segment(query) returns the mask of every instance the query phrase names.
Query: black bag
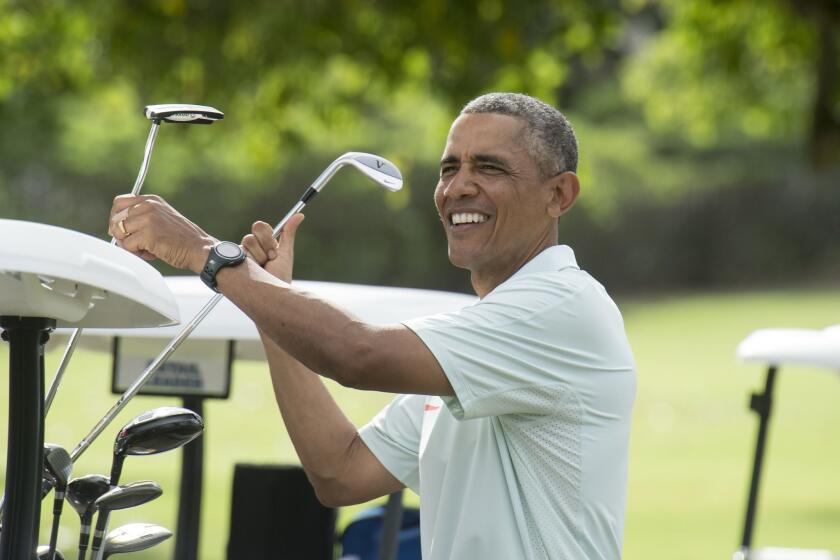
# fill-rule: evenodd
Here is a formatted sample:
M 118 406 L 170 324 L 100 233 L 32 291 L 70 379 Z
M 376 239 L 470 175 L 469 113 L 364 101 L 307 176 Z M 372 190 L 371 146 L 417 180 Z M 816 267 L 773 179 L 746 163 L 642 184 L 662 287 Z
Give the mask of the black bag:
M 236 464 L 234 476 L 230 530 L 227 552 L 227 560 L 332 560 L 335 540 L 336 510 L 320 504 L 311 485 L 302 468 L 298 466 L 254 465 Z

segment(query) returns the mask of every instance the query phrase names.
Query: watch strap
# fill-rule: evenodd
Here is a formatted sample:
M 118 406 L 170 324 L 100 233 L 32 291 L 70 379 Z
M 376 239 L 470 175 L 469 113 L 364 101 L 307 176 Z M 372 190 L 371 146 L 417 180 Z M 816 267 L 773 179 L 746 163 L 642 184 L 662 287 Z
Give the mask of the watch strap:
M 239 247 L 239 254 L 234 257 L 230 257 L 220 254 L 217 248 L 221 243 L 211 248 L 204 266 L 200 275 L 201 280 L 209 287 L 213 290 L 218 293 L 219 291 L 216 278 L 218 271 L 225 267 L 238 265 L 245 260 L 246 256 L 243 250 Z M 233 244 L 232 242 L 221 242 Z

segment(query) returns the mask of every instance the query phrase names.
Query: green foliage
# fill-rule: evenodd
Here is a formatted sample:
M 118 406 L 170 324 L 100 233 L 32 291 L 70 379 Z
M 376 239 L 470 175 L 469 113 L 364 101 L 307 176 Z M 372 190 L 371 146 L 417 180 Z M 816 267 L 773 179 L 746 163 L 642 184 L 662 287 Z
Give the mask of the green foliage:
M 771 139 L 801 142 L 810 124 L 810 101 L 814 93 L 816 49 L 812 25 L 787 4 L 776 0 L 739 0 L 724 2 L 716 0 L 666 0 L 661 3 L 665 19 L 664 29 L 642 42 L 640 50 L 629 62 L 624 76 L 623 87 L 629 98 L 642 103 L 647 120 L 656 130 L 678 132 L 695 146 L 705 148 L 741 138 L 741 142 Z
M 163 125 L 144 192 L 162 194 L 218 237 L 239 238 L 255 218 L 275 221 L 330 160 L 346 150 L 379 152 L 399 165 L 407 179 L 405 190 L 395 196 L 366 188 L 347 172 L 319 203 L 304 227 L 298 271 L 321 278 L 466 289 L 465 275 L 448 266 L 430 196 L 437 177 L 437 161 L 452 117 L 467 100 L 489 90 L 524 90 L 562 108 L 574 121 L 581 143 L 582 212 L 596 236 L 613 232 L 627 203 L 642 200 L 668 205 L 699 190 L 718 189 L 744 182 L 776 181 L 801 164 L 815 81 L 813 21 L 781 0 L 658 0 L 585 0 L 518 2 L 495 0 L 403 2 L 395 0 L 314 0 L 231 2 L 220 0 L 66 1 L 0 2 L 0 214 L 5 217 L 44 221 L 104 236 L 104 219 L 112 197 L 128 190 L 137 171 L 149 125 L 139 114 L 145 103 L 198 102 L 223 109 L 227 119 L 208 128 Z M 361 247 L 379 256 L 358 255 Z

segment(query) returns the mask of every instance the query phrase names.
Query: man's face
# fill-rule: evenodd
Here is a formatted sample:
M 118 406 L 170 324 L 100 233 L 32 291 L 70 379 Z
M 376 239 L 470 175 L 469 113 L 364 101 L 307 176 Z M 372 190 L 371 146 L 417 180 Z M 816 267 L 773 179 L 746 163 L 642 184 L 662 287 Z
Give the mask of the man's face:
M 439 182 L 435 191 L 435 203 L 447 236 L 450 261 L 456 266 L 481 274 L 500 275 L 511 274 L 543 248 L 551 237 L 556 235 L 556 220 L 549 215 L 546 208 L 552 191 L 543 180 L 538 164 L 526 150 L 523 134 L 525 122 L 517 118 L 493 113 L 473 113 L 459 116 L 452 125 L 441 162 Z

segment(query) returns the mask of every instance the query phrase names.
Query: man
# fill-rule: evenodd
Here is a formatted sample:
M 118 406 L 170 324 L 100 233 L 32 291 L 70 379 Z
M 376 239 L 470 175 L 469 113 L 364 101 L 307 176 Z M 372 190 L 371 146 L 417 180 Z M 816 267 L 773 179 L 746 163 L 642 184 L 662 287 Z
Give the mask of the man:
M 216 270 L 212 283 L 254 320 L 263 336 L 279 408 L 302 463 L 322 502 L 336 506 L 367 501 L 408 486 L 420 495 L 423 556 L 425 560 L 546 558 L 609 559 L 620 558 L 625 504 L 630 415 L 635 391 L 635 368 L 619 311 L 601 285 L 577 267 L 571 248 L 558 245 L 558 218 L 571 208 L 579 193 L 576 140 L 571 126 L 558 111 L 538 100 L 520 94 L 488 94 L 469 103 L 452 125 L 441 162 L 434 200 L 446 232 L 451 263 L 468 270 L 480 301 L 459 312 L 423 318 L 388 327 L 366 325 L 329 304 L 291 287 L 294 236 L 303 216 L 290 219 L 278 245 L 267 223 L 257 222 L 241 244 L 252 258 L 229 255 L 230 265 Z M 114 199 L 110 230 L 128 251 L 200 273 L 220 252 L 214 239 L 155 196 L 127 196 Z M 336 405 L 317 375 L 329 377 L 349 387 L 402 394 L 359 432 Z

